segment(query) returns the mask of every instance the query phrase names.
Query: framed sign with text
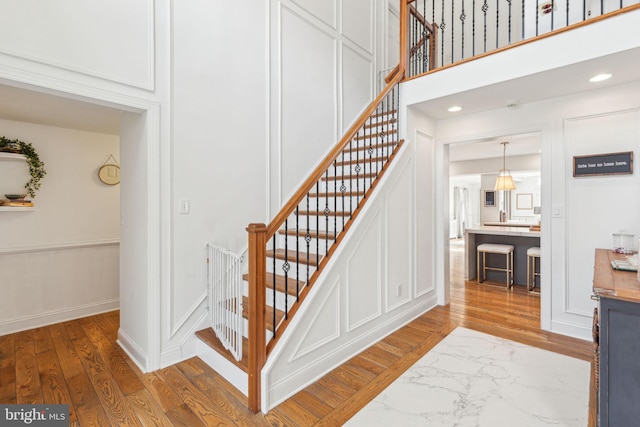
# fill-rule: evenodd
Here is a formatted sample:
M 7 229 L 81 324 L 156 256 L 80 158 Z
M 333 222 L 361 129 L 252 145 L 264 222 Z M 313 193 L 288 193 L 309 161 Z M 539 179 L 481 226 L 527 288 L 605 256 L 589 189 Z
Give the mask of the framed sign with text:
M 629 174 L 633 174 L 633 152 L 619 152 L 617 153 L 610 153 L 593 155 L 577 156 L 573 157 L 573 177 Z

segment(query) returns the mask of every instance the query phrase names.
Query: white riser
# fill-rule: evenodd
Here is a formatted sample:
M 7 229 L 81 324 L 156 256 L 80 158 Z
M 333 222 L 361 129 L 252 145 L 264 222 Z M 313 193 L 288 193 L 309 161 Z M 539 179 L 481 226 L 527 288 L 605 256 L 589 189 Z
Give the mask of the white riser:
M 276 304 L 278 308 L 284 306 L 285 294 L 281 292 L 275 291 L 276 295 Z M 269 306 L 273 306 L 273 295 L 274 291 L 270 288 L 266 288 L 266 304 Z M 248 297 L 248 282 L 244 280 L 243 287 L 243 294 Z M 294 295 L 288 295 L 288 299 L 289 307 L 294 301 L 295 303 L 296 298 Z
M 301 281 L 306 282 L 307 274 L 307 268 L 306 264 L 300 264 L 300 274 L 299 276 Z M 281 260 L 276 260 L 276 274 L 284 277 L 284 272 L 282 269 L 283 261 Z M 296 278 L 296 266 L 294 262 L 290 261 L 290 265 L 291 267 L 288 273 L 289 278 Z M 268 258 L 267 261 L 267 267 L 266 269 L 268 273 L 273 273 L 273 268 L 272 259 Z M 311 277 L 316 270 L 316 266 L 309 266 L 309 277 Z

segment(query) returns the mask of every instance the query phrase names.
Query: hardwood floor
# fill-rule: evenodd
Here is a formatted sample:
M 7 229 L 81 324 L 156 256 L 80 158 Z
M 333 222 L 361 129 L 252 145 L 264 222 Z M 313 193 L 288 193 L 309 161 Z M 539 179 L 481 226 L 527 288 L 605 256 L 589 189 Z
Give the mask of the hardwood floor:
M 70 405 L 71 426 L 121 425 L 126 426 L 207 426 L 214 425 L 249 426 L 338 426 L 350 418 L 457 326 L 462 326 L 589 361 L 593 353 L 591 343 L 542 331 L 539 327 L 539 297 L 517 287 L 512 292 L 496 287 L 464 282 L 461 271 L 462 253 L 453 249 L 451 302 L 448 306 L 435 308 L 356 356 L 295 395 L 265 415 L 252 413 L 246 409 L 246 398 L 197 357 L 152 373 L 144 374 L 136 367 L 116 343 L 119 313 L 111 312 L 0 337 L 0 403 L 65 403 Z

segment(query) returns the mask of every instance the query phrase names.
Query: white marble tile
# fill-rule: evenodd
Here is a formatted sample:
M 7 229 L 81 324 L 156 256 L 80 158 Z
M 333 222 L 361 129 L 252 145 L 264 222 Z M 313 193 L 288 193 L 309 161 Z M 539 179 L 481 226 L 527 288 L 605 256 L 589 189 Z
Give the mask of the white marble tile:
M 583 427 L 587 425 L 590 366 L 588 362 L 463 328 L 457 328 L 350 420 L 345 425 L 351 427 L 370 426 L 454 426 L 459 427 L 476 426 L 507 427 L 544 426 Z

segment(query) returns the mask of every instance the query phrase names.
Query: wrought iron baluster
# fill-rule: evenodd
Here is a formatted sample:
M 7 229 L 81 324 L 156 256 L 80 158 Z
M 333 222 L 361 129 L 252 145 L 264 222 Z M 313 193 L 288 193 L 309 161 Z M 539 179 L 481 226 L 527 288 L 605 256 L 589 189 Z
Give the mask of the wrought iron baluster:
M 455 6 L 454 8 L 455 3 L 453 0 L 451 3 L 451 63 L 455 62 L 454 47 L 454 35 L 455 35 L 454 31 L 455 27 L 454 22 L 454 12 Z
M 334 160 L 334 212 L 335 210 L 336 214 L 334 217 L 334 240 L 335 242 L 335 237 L 337 233 L 337 211 L 338 213 L 337 204 L 337 183 L 338 179 L 337 168 L 337 160 Z
M 345 156 L 344 149 L 341 154 L 342 162 L 343 165 L 341 173 L 341 184 L 340 188 L 341 196 L 341 202 L 342 210 L 344 211 L 346 210 L 345 199 L 346 187 L 344 181 L 345 160 Z M 342 221 L 342 230 L 340 231 L 343 231 L 345 227 L 345 217 L 343 214 Z M 349 161 L 349 169 L 350 171 L 350 166 L 351 164 L 349 159 Z M 335 237 L 337 238 L 337 233 Z
M 276 239 L 277 241 L 275 234 L 272 239 L 273 255 L 273 271 L 272 275 L 273 277 L 273 281 L 272 279 L 274 289 L 275 289 L 277 272 L 276 263 L 277 258 Z M 274 319 L 273 326 L 272 330 L 273 336 L 274 338 L 276 334 L 275 327 L 275 309 L 274 312 Z M 272 296 L 272 303 L 275 308 L 275 291 Z
M 373 147 L 373 142 L 376 137 L 377 139 L 378 128 L 376 125 L 376 134 L 373 133 L 372 121 L 372 117 L 370 115 L 368 122 L 370 127 L 369 132 L 369 147 L 368 151 L 369 155 L 369 189 L 372 185 L 373 167 L 373 156 L 374 152 Z
M 360 204 L 359 177 L 359 173 L 361 169 L 359 162 L 359 155 L 360 147 L 359 140 L 360 139 L 356 138 L 356 165 L 355 169 L 356 175 L 356 191 L 358 203 L 357 202 L 356 208 L 358 208 Z M 359 132 L 356 134 L 359 135 Z
M 429 35 L 427 26 L 423 24 L 422 26 L 423 54 L 422 68 L 422 72 L 425 72 L 429 70 L 428 61 L 429 52 L 428 47 L 428 43 L 427 43 Z M 423 0 L 423 7 L 422 16 L 426 22 L 426 0 Z
M 300 207 L 296 206 L 295 211 L 295 231 L 296 253 L 296 296 L 298 296 L 299 290 L 299 286 L 300 278 L 299 280 L 300 265 L 300 261 L 299 238 L 299 208 Z M 289 298 L 288 297 L 288 283 L 285 282 L 285 299 Z
M 499 47 L 499 2 L 501 0 L 496 0 L 496 49 L 500 48 Z
M 319 246 L 320 238 L 318 232 L 319 234 L 319 214 L 320 208 L 319 210 L 320 197 L 321 197 L 319 189 L 320 187 L 320 180 L 318 180 L 316 184 L 316 191 L 317 195 L 316 200 L 316 210 L 315 208 L 316 214 L 315 213 L 316 221 L 316 234 L 318 234 L 316 237 L 316 254 L 319 254 Z
M 507 0 L 508 4 L 508 43 L 510 46 L 511 42 L 511 38 L 512 22 L 512 0 Z
M 475 56 L 475 32 L 476 34 L 475 28 L 476 22 L 475 18 L 476 12 L 476 8 L 475 4 L 476 4 L 475 0 L 473 0 L 472 3 L 472 56 Z
M 349 172 L 350 181 L 349 190 L 349 211 L 351 217 L 353 210 L 353 188 L 352 171 L 350 167 Z M 349 143 L 349 158 L 350 164 L 352 164 L 353 158 L 353 139 L 351 139 Z
M 461 41 L 462 39 L 461 46 L 461 59 L 465 58 L 464 52 L 465 46 L 465 36 L 464 38 L 465 30 L 465 21 L 466 17 L 465 10 L 465 1 L 463 0 L 462 3 L 462 7 L 461 14 L 459 18 L 461 22 Z
M 554 18 L 555 14 L 554 13 L 555 5 L 554 1 L 556 0 L 551 0 L 551 9 L 550 26 L 550 30 L 553 31 L 554 29 Z
M 290 270 L 289 256 L 288 247 L 288 218 L 284 224 L 285 237 L 284 252 L 284 261 L 282 267 L 283 272 L 284 270 L 284 276 L 285 288 L 288 281 L 288 274 Z M 274 331 L 276 327 L 276 296 L 275 298 L 276 292 L 275 285 L 274 283 L 273 296 L 273 311 Z M 288 318 L 287 305 L 287 301 L 285 297 L 285 301 L 284 314 L 286 320 Z
M 305 238 L 307 249 L 306 253 L 307 257 L 307 260 L 310 259 L 310 248 L 311 236 L 309 223 L 310 219 L 309 211 L 310 203 L 310 197 L 307 193 L 306 203 L 307 207 L 306 212 L 306 220 L 307 228 Z M 306 280 L 305 284 L 309 284 L 310 270 L 310 265 L 307 261 L 306 274 Z M 320 196 L 316 192 L 316 198 Z M 296 297 L 299 299 L 299 296 Z
M 445 64 L 444 59 L 444 42 L 445 28 L 446 26 L 444 18 L 444 0 L 442 0 L 441 21 L 441 27 L 440 25 L 441 33 L 441 64 L 443 65 Z
M 489 7 L 487 1 L 488 0 L 484 0 L 484 3 L 481 9 L 482 9 L 484 16 L 484 20 L 483 41 L 483 48 L 484 48 L 483 52 L 486 52 L 487 50 L 487 11 Z
M 325 207 L 323 211 L 325 218 L 325 256 L 328 252 L 328 241 L 329 219 L 329 215 L 331 211 L 328 204 L 329 190 L 329 181 L 328 168 L 325 172 L 325 182 L 327 183 L 325 187 Z
M 564 25 L 568 26 L 570 21 L 569 20 L 569 0 L 567 0 L 565 1 L 566 9 L 566 24 Z
M 521 28 L 522 36 L 522 40 L 526 39 L 525 38 L 525 0 L 522 0 L 521 4 L 521 8 L 522 30 Z
M 539 2 L 540 1 L 536 0 L 536 2 L 535 27 L 536 30 L 535 33 L 537 37 L 539 33 Z

